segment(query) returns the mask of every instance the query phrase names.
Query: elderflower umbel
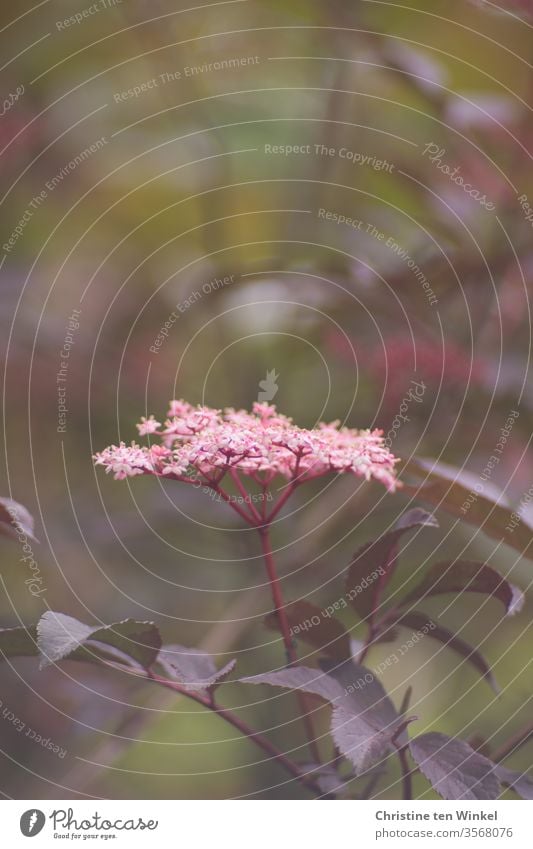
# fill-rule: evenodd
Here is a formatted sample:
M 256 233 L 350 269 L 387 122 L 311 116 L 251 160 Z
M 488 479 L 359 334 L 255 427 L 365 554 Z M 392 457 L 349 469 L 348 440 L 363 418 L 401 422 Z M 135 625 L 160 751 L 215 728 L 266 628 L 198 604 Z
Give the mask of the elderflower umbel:
M 152 416 L 143 419 L 137 426 L 139 434 L 159 437 L 161 443 L 142 447 L 133 442 L 129 446 L 122 442 L 117 446 L 111 446 L 95 455 L 95 463 L 102 466 L 118 480 L 141 474 L 147 474 L 179 480 L 190 480 L 190 475 L 200 473 L 209 482 L 219 483 L 226 473 L 246 475 L 265 487 L 277 475 L 299 483 L 331 473 L 348 473 L 378 481 L 392 492 L 398 486 L 394 467 L 398 461 L 386 447 L 380 430 L 358 430 L 341 427 L 339 422 L 320 425 L 312 429 L 299 428 L 287 417 L 277 412 L 275 406 L 255 402 L 252 413 L 228 408 L 222 411 L 202 406 L 195 407 L 182 400 L 173 400 L 170 405 L 167 419 L 163 425 Z

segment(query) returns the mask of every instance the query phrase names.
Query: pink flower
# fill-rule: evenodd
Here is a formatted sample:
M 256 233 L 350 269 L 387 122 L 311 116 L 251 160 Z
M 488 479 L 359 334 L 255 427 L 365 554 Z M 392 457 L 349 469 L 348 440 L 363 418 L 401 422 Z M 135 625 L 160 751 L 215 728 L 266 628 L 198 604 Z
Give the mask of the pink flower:
M 394 468 L 398 461 L 385 446 L 381 430 L 357 430 L 341 427 L 339 422 L 324 424 L 310 430 L 297 427 L 290 418 L 278 413 L 273 405 L 255 403 L 252 413 L 227 408 L 223 411 L 201 406 L 195 408 L 183 401 L 171 401 L 168 420 L 162 430 L 160 423 L 151 416 L 137 425 L 140 435 L 157 435 L 163 444 L 140 448 L 137 444 L 112 446 L 95 455 L 95 463 L 103 466 L 118 479 L 141 474 L 149 474 L 187 481 L 199 473 L 209 485 L 217 486 L 226 474 L 234 476 L 238 473 L 253 478 L 258 485 L 266 486 L 278 475 L 298 484 L 330 473 L 349 473 L 369 480 L 374 478 L 392 492 L 398 485 Z
M 121 480 L 125 478 L 141 474 L 148 474 L 153 473 L 154 465 L 150 458 L 150 453 L 149 449 L 141 448 L 133 442 L 128 446 L 122 441 L 119 446 L 113 445 L 96 455 L 95 456 L 95 464 L 104 466 L 107 473 L 113 472 L 115 480 Z
M 161 427 L 161 423 L 155 420 L 153 416 L 151 416 L 147 419 L 143 416 L 140 423 L 136 425 L 140 436 L 142 436 L 153 433 L 157 432 L 158 428 Z

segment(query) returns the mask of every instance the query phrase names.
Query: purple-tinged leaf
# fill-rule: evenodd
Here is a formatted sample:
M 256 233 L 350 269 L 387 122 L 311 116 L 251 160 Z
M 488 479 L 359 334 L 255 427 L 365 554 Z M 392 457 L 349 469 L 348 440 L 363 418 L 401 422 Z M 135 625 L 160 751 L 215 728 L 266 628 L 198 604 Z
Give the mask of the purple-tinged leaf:
M 370 618 L 379 605 L 381 595 L 396 566 L 398 544 L 405 533 L 413 529 L 423 527 L 438 527 L 438 523 L 434 516 L 418 508 L 414 508 L 403 515 L 396 524 L 394 529 L 375 540 L 368 542 L 357 551 L 349 568 L 346 584 L 347 595 L 352 606 L 362 619 Z
M 411 591 L 402 604 L 406 604 L 431 596 L 449 593 L 458 594 L 465 592 L 479 593 L 491 596 L 501 601 L 505 608 L 507 614 L 511 615 L 519 611 L 523 605 L 524 599 L 522 592 L 489 566 L 478 562 L 458 560 L 454 562 L 443 562 L 435 564 L 427 571 L 420 584 Z
M 497 799 L 500 793 L 500 783 L 494 771 L 494 765 L 490 760 L 474 750 L 465 742 L 457 738 L 451 738 L 441 733 L 428 733 L 415 738 L 409 744 L 411 754 L 423 774 L 428 780 L 437 793 L 447 800 L 478 800 Z
M 38 644 L 41 655 L 40 667 L 43 668 L 66 658 L 79 648 L 89 638 L 96 628 L 88 626 L 72 617 L 61 613 L 48 611 L 41 618 L 37 626 Z
M 13 539 L 19 539 L 22 543 L 25 537 L 36 541 L 34 534 L 34 521 L 32 516 L 24 506 L 9 498 L 2 497 L 0 500 L 0 534 L 7 536 Z
M 513 790 L 525 800 L 533 800 L 533 779 L 526 773 L 522 773 L 511 770 L 498 764 L 495 768 L 495 774 L 502 783 Z
M 306 601 L 298 601 L 286 605 L 285 610 L 293 638 L 300 639 L 328 656 L 342 661 L 351 658 L 352 654 L 349 634 L 338 620 L 327 615 L 325 611 Z M 278 616 L 273 612 L 266 617 L 265 624 L 273 630 L 279 630 Z
M 480 652 L 455 634 L 437 623 L 424 613 L 415 611 L 406 614 L 396 623 L 419 631 L 424 627 L 429 628 L 426 635 L 437 640 L 464 658 L 473 665 L 496 693 L 501 692 L 490 667 Z
M 157 662 L 168 676 L 182 685 L 188 690 L 199 691 L 212 689 L 222 683 L 229 675 L 236 665 L 236 661 L 232 660 L 220 669 L 217 669 L 214 661 L 211 655 L 199 649 L 189 648 L 178 645 L 167 645 L 159 653 Z
M 502 494 L 486 487 L 483 495 L 476 493 L 474 487 L 480 481 L 461 469 L 431 460 L 418 459 L 410 462 L 402 476 L 404 483 L 404 491 L 432 504 L 454 516 L 473 525 L 481 530 L 488 536 L 499 541 L 503 541 L 526 557 L 533 559 L 533 529 L 522 520 L 514 528 L 512 524 L 512 512 Z M 420 482 L 415 486 L 405 484 L 404 474 L 410 474 Z
M 91 653 L 90 648 L 93 643 L 110 647 L 113 652 L 118 651 L 132 659 L 144 668 L 149 668 L 156 659 L 161 643 L 159 632 L 154 623 L 126 620 L 103 627 L 88 626 L 72 617 L 48 610 L 41 618 L 37 626 L 37 640 L 41 658 L 41 668 L 68 658 L 89 660 Z
M 133 660 L 145 669 L 150 668 L 157 658 L 162 642 L 159 630 L 155 624 L 151 622 L 128 619 L 98 629 L 93 632 L 90 638 L 91 643 L 103 644 L 123 653 Z
M 393 739 L 401 728 L 402 722 L 384 689 L 370 670 L 352 662 L 345 662 L 326 673 L 319 670 L 302 667 L 294 667 L 241 679 L 242 683 L 267 684 L 305 692 L 319 696 L 330 703 L 333 709 L 331 721 L 331 733 L 336 746 L 351 762 L 358 776 L 389 755 L 393 748 Z

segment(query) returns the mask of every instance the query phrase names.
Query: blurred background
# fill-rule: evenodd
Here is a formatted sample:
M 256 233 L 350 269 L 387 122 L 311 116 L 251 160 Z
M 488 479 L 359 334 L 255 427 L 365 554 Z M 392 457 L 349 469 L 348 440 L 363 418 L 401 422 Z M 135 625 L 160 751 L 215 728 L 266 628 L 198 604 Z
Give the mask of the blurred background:
M 262 623 L 272 606 L 256 539 L 227 508 L 198 491 L 145 477 L 118 483 L 93 468 L 92 453 L 112 443 L 137 438 L 135 422 L 149 413 L 164 417 L 171 397 L 219 407 L 252 407 L 266 379 L 277 408 L 306 427 L 339 418 L 351 427 L 383 427 L 397 457 L 433 457 L 467 471 L 476 486 L 513 410 L 518 412 L 497 465 L 481 486 L 517 508 L 533 482 L 530 367 L 533 188 L 529 3 L 507 3 L 505 14 L 466 0 L 394 3 L 371 0 L 238 0 L 196 5 L 177 0 L 22 3 L 0 10 L 3 104 L 0 125 L 2 204 L 0 335 L 4 365 L 2 494 L 25 504 L 36 518 L 35 558 L 42 580 L 38 597 L 28 592 L 28 569 L 18 543 L 2 540 L 1 626 L 35 622 L 46 609 L 60 610 L 93 625 L 130 617 L 157 621 L 166 641 L 213 651 L 219 665 L 236 656 L 239 676 L 273 668 L 284 655 L 279 638 Z M 33 659 L 0 666 L 1 793 L 13 798 L 305 798 L 306 793 L 213 714 L 148 685 L 72 662 L 40 674 Z M 497 698 L 472 670 L 427 637 L 382 678 L 397 705 L 410 682 L 418 731 L 430 729 L 502 743 L 531 713 L 531 598 L 517 616 L 503 620 L 501 606 L 473 597 L 426 605 L 474 645 L 481 645 L 503 690 Z M 342 596 L 342 577 L 356 548 L 388 528 L 411 503 L 409 494 L 386 495 L 378 485 L 347 478 L 306 489 L 291 516 L 277 525 L 274 540 L 285 596 L 325 606 Z M 405 552 L 397 577 L 398 587 L 411 580 L 423 563 L 456 557 L 487 560 L 527 592 L 532 562 L 439 510 L 440 530 L 418 535 Z M 228 683 L 222 698 L 285 749 L 302 746 L 295 758 L 307 757 L 289 697 Z M 10 714 L 61 748 L 58 755 L 18 729 Z M 396 765 L 377 793 L 397 799 Z M 342 613 L 355 638 L 364 633 L 354 614 Z M 376 666 L 392 649 L 374 648 L 366 662 Z M 533 757 L 523 749 L 511 765 L 527 769 Z M 401 406 L 414 385 L 423 386 L 420 400 Z M 432 797 L 421 778 L 416 791 Z

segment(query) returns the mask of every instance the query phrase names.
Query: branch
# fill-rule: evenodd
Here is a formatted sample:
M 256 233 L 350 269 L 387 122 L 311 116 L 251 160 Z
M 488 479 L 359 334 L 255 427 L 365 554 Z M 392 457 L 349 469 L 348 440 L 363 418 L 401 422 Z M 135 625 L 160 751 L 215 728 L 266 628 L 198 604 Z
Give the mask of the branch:
M 501 746 L 492 754 L 491 759 L 497 762 L 502 761 L 519 749 L 523 745 L 533 738 L 533 723 L 530 723 L 514 735 L 505 743 Z
M 267 574 L 271 589 L 276 613 L 286 652 L 288 666 L 294 666 L 299 662 L 294 646 L 289 622 L 286 613 L 278 575 L 275 567 L 268 526 L 259 530 Z M 306 694 L 298 691 L 297 696 L 300 703 L 301 711 L 313 759 L 319 764 L 321 761 L 312 718 L 312 711 L 309 707 L 309 702 Z
M 191 699 L 206 708 L 213 711 L 235 728 L 242 734 L 251 740 L 270 757 L 274 759 L 282 766 L 295 778 L 300 781 L 308 788 L 320 796 L 323 795 L 321 788 L 312 778 L 265 737 L 261 733 L 254 730 L 244 721 L 231 711 L 218 705 L 213 699 L 191 691 L 181 686 L 177 683 L 164 678 L 148 670 L 147 675 L 148 679 L 181 695 Z

